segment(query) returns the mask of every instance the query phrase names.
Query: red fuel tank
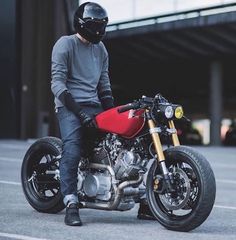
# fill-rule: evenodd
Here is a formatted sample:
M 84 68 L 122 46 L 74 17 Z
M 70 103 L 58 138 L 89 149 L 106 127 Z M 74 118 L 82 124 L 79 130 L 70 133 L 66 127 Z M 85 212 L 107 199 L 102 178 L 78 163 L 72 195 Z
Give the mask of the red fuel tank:
M 144 126 L 145 122 L 144 115 L 143 117 L 144 110 L 131 110 L 121 113 L 118 112 L 118 109 L 122 106 L 119 106 L 108 110 L 101 113 L 96 116 L 96 121 L 99 129 L 106 132 L 114 133 L 126 138 L 131 138 L 138 134 Z

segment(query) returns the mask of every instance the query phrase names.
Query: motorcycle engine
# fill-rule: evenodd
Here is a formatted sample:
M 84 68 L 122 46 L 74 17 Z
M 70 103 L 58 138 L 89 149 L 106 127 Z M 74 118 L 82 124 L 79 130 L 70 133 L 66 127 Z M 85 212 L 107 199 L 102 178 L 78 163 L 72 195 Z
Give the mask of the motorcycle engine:
M 132 147 L 128 149 L 124 143 L 114 134 L 107 134 L 106 138 L 102 144 L 103 148 L 107 150 L 112 167 L 115 173 L 116 179 L 118 180 L 122 180 L 129 179 L 134 177 L 138 174 L 139 170 L 143 168 L 144 163 L 141 158 L 137 151 L 136 152 L 132 145 Z
M 112 134 L 107 134 L 106 138 L 101 141 L 94 150 L 94 154 L 92 158 L 93 159 L 89 159 L 90 164 L 98 164 L 107 165 L 113 168 L 115 175 L 116 180 L 120 180 L 122 181 L 138 177 L 138 173 L 143 167 L 143 162 L 139 154 L 132 148 L 126 148 L 124 143 L 123 145 L 116 135 Z M 112 180 L 110 172 L 106 169 L 93 169 L 88 168 L 88 163 L 86 164 L 81 163 L 78 174 L 78 192 L 80 193 L 81 197 L 84 196 L 98 200 L 105 201 L 109 201 L 112 196 Z
M 90 173 L 87 175 L 86 176 L 83 183 L 83 191 L 86 195 L 87 197 L 94 198 L 99 199 L 97 200 L 108 201 L 111 197 L 111 191 L 110 193 L 111 187 L 111 180 L 109 175 L 105 173 L 95 172 L 94 174 Z
M 115 162 L 114 169 L 116 176 L 117 179 L 121 180 L 134 177 L 137 175 L 141 168 L 140 164 L 141 164 L 142 161 L 139 155 L 139 154 L 132 152 L 134 151 L 122 150 L 117 157 L 116 161 Z

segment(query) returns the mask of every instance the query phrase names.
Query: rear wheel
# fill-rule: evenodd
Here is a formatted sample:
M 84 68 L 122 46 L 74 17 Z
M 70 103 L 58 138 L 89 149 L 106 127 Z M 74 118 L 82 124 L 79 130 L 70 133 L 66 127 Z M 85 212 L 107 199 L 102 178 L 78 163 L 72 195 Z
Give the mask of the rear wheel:
M 147 181 L 147 199 L 151 210 L 159 222 L 168 229 L 178 231 L 189 231 L 194 229 L 203 223 L 209 215 L 213 207 L 215 199 L 216 187 L 214 174 L 210 166 L 205 157 L 200 154 L 192 148 L 183 146 L 169 148 L 165 151 L 166 163 L 168 169 L 173 175 L 175 192 L 171 193 L 164 192 L 160 193 L 163 183 L 161 173 L 156 161 L 152 165 L 148 174 Z
M 21 178 L 23 190 L 27 200 L 31 206 L 35 209 L 40 212 L 51 213 L 56 213 L 64 209 L 63 198 L 60 191 L 59 166 L 59 162 L 62 149 L 62 143 L 60 139 L 53 137 L 46 137 L 38 140 L 30 147 L 26 153 L 22 164 L 21 173 Z

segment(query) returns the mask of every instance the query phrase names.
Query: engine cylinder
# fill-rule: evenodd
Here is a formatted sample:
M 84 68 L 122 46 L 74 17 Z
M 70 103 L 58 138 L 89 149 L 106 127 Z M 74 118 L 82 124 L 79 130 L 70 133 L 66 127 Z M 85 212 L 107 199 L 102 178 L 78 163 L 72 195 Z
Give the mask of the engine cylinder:
M 140 161 L 141 160 L 139 155 L 134 153 L 131 151 L 124 150 L 118 155 L 114 169 L 116 176 L 117 179 L 123 179 L 132 177 L 136 175 L 140 169 L 139 165 L 138 164 Z

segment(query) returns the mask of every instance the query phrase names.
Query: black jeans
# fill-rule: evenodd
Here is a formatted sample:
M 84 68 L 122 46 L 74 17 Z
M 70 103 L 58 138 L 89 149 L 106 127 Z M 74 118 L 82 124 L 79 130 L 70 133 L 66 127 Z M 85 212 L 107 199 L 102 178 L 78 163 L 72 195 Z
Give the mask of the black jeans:
M 80 120 L 70 111 L 65 108 L 67 107 L 59 107 L 57 112 L 57 116 L 59 123 L 61 138 L 63 143 L 63 147 L 62 156 L 60 163 L 60 172 L 61 192 L 64 198 L 64 203 L 66 206 L 68 202 L 72 202 L 77 203 L 78 201 L 77 188 L 77 181 L 78 165 L 81 157 L 82 147 L 84 143 L 86 144 L 84 137 L 84 131 L 87 131 L 82 126 Z M 95 106 L 82 106 L 88 115 L 94 116 L 99 113 L 103 111 L 100 105 Z

